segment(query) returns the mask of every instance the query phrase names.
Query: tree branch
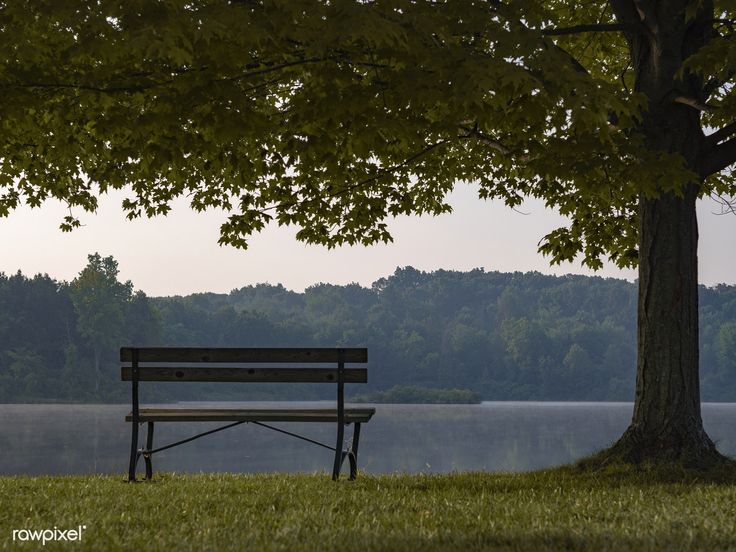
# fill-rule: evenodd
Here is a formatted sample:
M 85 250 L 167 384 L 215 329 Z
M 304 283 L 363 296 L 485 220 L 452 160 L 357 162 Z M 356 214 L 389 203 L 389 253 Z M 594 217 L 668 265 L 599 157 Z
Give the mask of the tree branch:
M 634 6 L 639 16 L 642 23 L 651 33 L 651 37 L 656 37 L 659 33 L 659 24 L 656 18 L 656 10 L 651 5 L 647 4 L 641 0 L 633 0 Z
M 574 34 L 590 32 L 616 32 L 625 30 L 626 26 L 620 23 L 614 23 L 612 24 L 583 24 L 569 27 L 559 28 L 549 28 L 541 30 L 542 34 L 548 36 L 553 36 Z
M 551 40 L 543 40 L 543 45 L 546 49 L 550 45 L 557 51 L 563 55 L 570 63 L 575 69 L 575 70 L 588 76 L 590 76 L 590 73 L 585 66 L 583 66 L 581 62 L 570 53 L 555 43 Z
M 97 85 L 91 85 L 68 82 L 29 82 L 13 83 L 5 85 L 0 85 L 0 89 L 4 88 L 29 89 L 56 89 L 60 90 L 65 89 L 96 92 L 103 93 L 127 93 L 140 92 L 167 85 L 173 83 L 176 76 L 185 74 L 195 71 L 204 72 L 208 67 L 203 67 L 196 69 L 172 69 L 169 73 L 171 77 L 164 80 L 155 80 L 151 78 L 157 74 L 152 72 L 139 72 L 128 74 L 119 75 L 114 81 L 135 81 L 138 79 L 145 79 L 133 85 L 115 85 L 111 84 L 107 86 Z
M 712 112 L 715 108 L 715 106 L 702 103 L 697 100 L 693 98 L 682 96 L 678 96 L 673 99 L 674 102 L 686 105 L 703 112 Z
M 1 88 L 41 89 L 49 89 L 60 90 L 65 89 L 96 92 L 103 93 L 123 93 L 142 92 L 154 88 L 164 86 L 173 82 L 173 80 L 158 82 L 134 86 L 113 86 L 107 87 L 68 83 L 50 83 L 34 82 L 19 84 L 14 84 L 2 86 Z
M 711 78 L 704 86 L 703 92 L 706 98 L 709 97 L 721 87 L 723 86 L 736 75 L 736 71 L 728 71 L 724 78 L 720 79 L 715 77 Z
M 342 59 L 342 56 L 334 56 L 304 58 L 278 64 L 274 63 L 264 63 L 260 64 L 263 68 L 243 73 L 233 76 L 220 78 L 215 80 L 222 81 L 238 81 L 270 73 L 297 66 L 324 62 L 329 61 L 334 61 Z
M 627 31 L 630 38 L 635 31 L 647 36 L 651 42 L 656 42 L 656 26 L 651 26 L 651 20 L 646 17 L 639 2 L 630 0 L 610 0 L 610 4 L 613 10 L 616 20 L 620 21 L 624 25 L 623 30 Z
M 281 63 L 269 62 L 252 63 L 245 67 L 251 70 L 233 76 L 213 78 L 211 82 L 236 82 L 298 66 L 324 62 L 337 61 L 359 66 L 380 67 L 385 67 L 385 65 L 375 64 L 360 61 L 356 62 L 348 60 L 343 54 L 320 57 L 304 58 Z M 125 93 L 142 92 L 174 83 L 175 77 L 163 80 L 146 82 L 134 85 L 122 85 L 100 86 L 73 83 L 55 82 L 31 82 L 5 85 L 0 88 L 55 89 L 65 89 L 114 94 L 115 93 Z M 173 70 L 171 74 L 180 75 L 190 72 L 189 70 Z M 140 76 L 149 76 L 150 74 L 141 73 Z M 205 67 L 197 70 L 203 71 L 208 69 Z M 273 83 L 278 81 L 267 81 Z
M 714 201 L 720 205 L 721 209 L 721 213 L 712 213 L 717 215 L 732 214 L 736 214 L 736 199 L 727 197 L 716 193 L 711 193 L 710 196 Z
M 634 7 L 634 3 L 630 0 L 610 0 L 610 4 L 617 20 L 628 26 L 635 26 L 641 21 L 639 16 Z
M 736 133 L 736 121 L 735 121 L 719 129 L 706 137 L 707 144 L 711 146 L 715 146 L 719 143 L 733 134 Z
M 704 178 L 713 174 L 717 173 L 735 163 L 736 163 L 736 137 L 731 139 L 708 150 L 704 155 L 700 163 L 700 175 Z
M 508 155 L 512 153 L 510 149 L 495 139 L 482 132 L 478 129 L 477 125 L 471 126 L 461 123 L 459 126 L 460 129 L 466 132 L 466 134 L 461 135 L 461 138 L 468 139 L 475 139 L 483 143 L 505 155 Z

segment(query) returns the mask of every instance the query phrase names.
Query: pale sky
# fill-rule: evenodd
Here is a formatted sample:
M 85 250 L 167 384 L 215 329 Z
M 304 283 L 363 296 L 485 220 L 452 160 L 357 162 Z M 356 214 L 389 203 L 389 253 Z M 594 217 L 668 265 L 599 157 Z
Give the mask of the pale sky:
M 564 219 L 537 202 L 530 202 L 519 209 L 528 215 L 512 211 L 503 204 L 479 200 L 473 185 L 459 184 L 450 198 L 454 213 L 435 217 L 400 217 L 389 224 L 395 241 L 387 245 L 345 247 L 329 250 L 323 247 L 309 246 L 295 240 L 295 228 L 279 228 L 275 225 L 252 237 L 248 251 L 218 246 L 219 227 L 226 215 L 217 212 L 195 213 L 182 201 L 165 217 L 127 221 L 120 207 L 122 193 L 102 197 L 97 214 L 79 213 L 85 226 L 70 233 L 63 233 L 57 228 L 67 211 L 60 204 L 46 203 L 39 209 L 21 208 L 0 221 L 0 272 L 13 273 L 20 269 L 26 274 L 46 273 L 59 280 L 72 280 L 84 266 L 88 253 L 98 252 L 104 256 L 113 255 L 119 263 L 122 279 L 131 279 L 136 288 L 154 296 L 210 291 L 221 292 L 260 282 L 281 283 L 287 288 L 299 291 L 310 285 L 321 282 L 340 284 L 356 282 L 368 287 L 375 279 L 392 274 L 397 266 L 411 266 L 423 270 L 468 270 L 481 267 L 488 271 L 537 271 L 548 274 L 593 274 L 575 263 L 551 267 L 546 259 L 537 253 L 537 243 L 544 234 L 564 223 Z M 699 207 L 700 231 L 700 282 L 709 285 L 720 283 L 736 284 L 736 260 L 734 244 L 736 216 L 712 214 L 719 208 L 712 200 L 704 200 Z M 633 280 L 635 273 L 608 265 L 597 275 Z

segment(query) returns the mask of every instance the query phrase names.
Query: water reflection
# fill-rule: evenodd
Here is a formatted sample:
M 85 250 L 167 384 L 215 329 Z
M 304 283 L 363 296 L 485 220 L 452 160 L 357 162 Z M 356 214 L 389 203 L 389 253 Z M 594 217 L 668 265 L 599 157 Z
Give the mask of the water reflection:
M 478 405 L 377 405 L 377 414 L 361 433 L 360 466 L 370 473 L 411 472 L 441 472 L 475 470 L 502 471 L 525 471 L 569 462 L 589 454 L 609 444 L 623 432 L 631 416 L 632 404 L 622 403 L 489 402 Z M 59 474 L 122 473 L 126 470 L 131 426 L 122 421 L 129 407 L 125 405 L 0 405 L 0 474 Z M 211 471 L 248 472 L 329 470 L 332 460 L 331 452 L 256 426 L 246 424 L 161 453 L 154 458 L 154 469 L 184 472 Z M 705 404 L 702 409 L 706 428 L 723 453 L 736 456 L 736 404 Z M 180 439 L 220 424 L 160 424 L 156 428 L 156 446 Z M 336 429 L 331 424 L 282 424 L 286 428 L 332 445 Z M 296 406 L 325 406 L 331 403 L 290 403 Z M 247 403 L 256 406 L 284 406 L 278 403 Z

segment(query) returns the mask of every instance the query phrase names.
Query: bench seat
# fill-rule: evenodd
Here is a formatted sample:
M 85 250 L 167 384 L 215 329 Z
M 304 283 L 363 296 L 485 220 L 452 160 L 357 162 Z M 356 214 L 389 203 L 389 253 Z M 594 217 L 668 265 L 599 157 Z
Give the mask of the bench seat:
M 212 422 L 221 421 L 306 422 L 338 422 L 338 409 L 212 409 L 190 408 L 140 408 L 139 413 L 139 422 L 191 421 Z M 375 408 L 344 408 L 345 423 L 361 423 L 368 422 L 375 413 Z M 125 420 L 129 422 L 132 421 L 132 411 L 126 415 Z

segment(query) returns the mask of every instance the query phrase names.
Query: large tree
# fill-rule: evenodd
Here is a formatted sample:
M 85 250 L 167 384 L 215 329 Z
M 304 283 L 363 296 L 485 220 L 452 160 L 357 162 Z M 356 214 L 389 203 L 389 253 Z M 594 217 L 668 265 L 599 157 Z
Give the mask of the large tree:
M 131 217 L 166 213 L 173 197 L 188 195 L 194 208 L 222 207 L 231 212 L 221 228 L 221 242 L 244 247 L 246 238 L 269 222 L 299 225 L 298 239 L 320 244 L 371 243 L 390 239 L 387 219 L 397 214 L 447 213 L 446 196 L 458 182 L 478 182 L 481 198 L 498 198 L 515 207 L 527 197 L 537 197 L 570 218 L 570 225 L 545 236 L 539 249 L 555 262 L 577 259 L 596 269 L 606 257 L 620 266 L 639 266 L 638 369 L 635 408 L 631 426 L 606 457 L 634 461 L 667 459 L 705 465 L 721 459 L 702 427 L 698 383 L 697 199 L 712 194 L 727 198 L 736 188 L 729 166 L 736 161 L 736 95 L 731 92 L 736 61 L 734 0 L 622 0 L 579 2 L 546 1 L 314 0 L 80 1 L 35 1 L 0 4 L 0 113 L 4 135 L 0 147 L 0 215 L 6 215 L 22 201 L 36 206 L 51 197 L 94 211 L 97 196 L 114 187 L 131 191 L 124 205 Z M 79 222 L 72 212 L 62 226 L 71 229 Z

